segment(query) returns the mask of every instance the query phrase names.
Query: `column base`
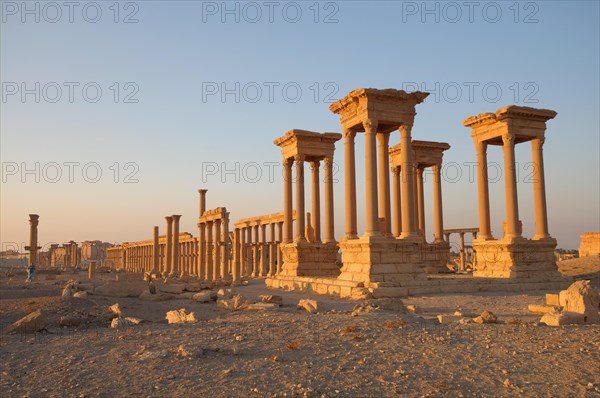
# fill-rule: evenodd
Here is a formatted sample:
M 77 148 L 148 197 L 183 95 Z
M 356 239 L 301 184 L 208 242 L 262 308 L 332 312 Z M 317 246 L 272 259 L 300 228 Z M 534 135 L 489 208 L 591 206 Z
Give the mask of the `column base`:
M 475 260 L 473 277 L 512 278 L 548 278 L 553 279 L 562 277 L 557 268 L 554 252 L 557 245 L 556 239 L 551 238 L 532 240 L 521 237 L 506 237 L 501 240 L 486 240 L 478 238 L 473 241 L 473 255 Z
M 286 276 L 338 276 L 340 271 L 337 262 L 338 244 L 334 242 L 330 243 L 309 243 L 305 241 L 300 241 L 281 245 L 283 262 L 283 266 L 279 275 Z
M 355 240 L 340 242 L 343 266 L 338 280 L 360 282 L 366 287 L 385 283 L 391 286 L 402 281 L 413 280 L 423 280 L 427 278 L 423 268 L 424 264 L 423 257 L 423 247 L 422 238 L 413 241 L 380 237 L 365 237 Z

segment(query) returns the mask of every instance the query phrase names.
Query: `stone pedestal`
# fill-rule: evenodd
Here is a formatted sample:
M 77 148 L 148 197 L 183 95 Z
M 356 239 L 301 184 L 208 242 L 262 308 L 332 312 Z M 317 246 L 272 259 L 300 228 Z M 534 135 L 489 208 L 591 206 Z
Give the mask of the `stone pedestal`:
M 450 247 L 448 242 L 442 241 L 440 242 L 436 242 L 429 244 L 424 244 L 422 248 L 422 268 L 426 274 L 433 274 L 449 272 L 447 265 L 449 258 Z
M 554 252 L 558 242 L 553 238 L 534 240 L 518 237 L 516 238 L 507 238 L 500 240 L 486 240 L 481 238 L 473 240 L 473 250 L 476 264 L 473 273 L 473 277 L 502 278 L 517 278 L 551 280 L 561 277 L 556 264 Z
M 359 239 L 347 240 L 340 242 L 343 266 L 338 280 L 362 282 L 366 288 L 391 287 L 402 281 L 425 280 L 427 275 L 423 269 L 424 263 L 423 241 L 420 237 L 401 239 L 377 237 L 362 237 Z
M 309 243 L 305 241 L 298 241 L 281 245 L 282 256 L 283 260 L 283 268 L 281 272 L 281 276 L 311 276 L 315 277 L 322 276 L 330 276 L 335 277 L 339 275 L 339 269 L 336 264 L 338 248 L 337 242 L 319 243 Z

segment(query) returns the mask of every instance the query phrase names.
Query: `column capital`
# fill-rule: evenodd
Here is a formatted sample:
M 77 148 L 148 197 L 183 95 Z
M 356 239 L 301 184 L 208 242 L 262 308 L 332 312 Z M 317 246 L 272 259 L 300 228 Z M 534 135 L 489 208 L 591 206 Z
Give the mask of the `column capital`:
M 311 170 L 315 171 L 315 170 L 319 171 L 318 170 L 320 166 L 320 160 L 313 160 L 315 161 L 310 161 Z
M 284 159 L 283 162 L 282 161 L 284 167 L 291 167 L 294 161 L 294 159 L 293 157 L 289 157 L 289 158 Z
M 198 191 L 200 194 L 204 194 L 209 190 L 205 189 L 198 189 Z
M 502 137 L 503 145 L 506 146 L 514 146 L 515 144 L 515 137 L 514 135 L 509 133 L 510 134 L 503 134 Z
M 345 140 L 352 140 L 352 143 L 356 135 L 356 131 L 355 131 L 351 129 L 343 129 L 343 136 Z
M 389 169 L 391 169 L 391 172 L 394 176 L 398 176 L 399 175 L 401 170 L 400 167 L 401 166 L 393 166 Z
M 413 126 L 405 123 L 401 125 L 400 125 L 398 130 L 399 130 L 401 137 L 406 136 L 410 137 L 411 131 Z
M 173 221 L 173 216 L 165 216 L 166 221 L 170 223 Z
M 324 166 L 327 168 L 333 165 L 333 156 L 325 156 L 323 160 Z
M 175 221 L 179 221 L 179 220 L 181 217 L 181 215 L 172 215 L 173 220 Z
M 378 120 L 373 118 L 369 118 L 362 121 L 363 127 L 365 130 L 365 134 L 373 133 L 377 133 L 378 124 Z
M 305 160 L 305 155 L 302 155 L 298 154 L 294 156 L 294 160 L 297 164 L 299 163 L 303 163 Z

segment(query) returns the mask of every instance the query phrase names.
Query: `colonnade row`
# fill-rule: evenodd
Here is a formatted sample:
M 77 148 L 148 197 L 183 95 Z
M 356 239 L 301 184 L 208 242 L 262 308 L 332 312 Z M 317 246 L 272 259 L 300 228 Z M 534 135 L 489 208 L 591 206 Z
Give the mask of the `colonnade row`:
M 243 219 L 236 222 L 234 226 L 234 248 L 233 252 L 234 260 L 233 259 L 234 269 L 239 264 L 240 277 L 261 277 L 272 276 L 281 272 L 281 268 L 283 263 L 282 252 L 280 246 L 284 238 L 284 213 L 276 213 L 267 215 Z M 292 222 L 295 218 L 295 212 L 292 212 Z M 234 275 L 234 282 L 236 278 Z
M 470 233 L 472 234 L 473 240 L 477 238 L 479 232 L 479 228 L 461 228 L 457 229 L 447 229 L 443 230 L 446 242 L 450 242 L 450 236 L 455 233 L 458 233 L 460 238 L 459 241 L 459 253 L 460 259 L 459 266 L 459 270 L 463 271 L 466 270 L 466 265 L 468 254 L 468 249 L 465 245 L 465 234 Z M 476 261 L 476 256 L 473 256 L 472 253 L 473 248 L 471 247 L 471 257 L 474 262 Z
M 107 259 L 112 267 L 124 269 L 129 272 L 138 272 L 159 273 L 165 275 L 176 275 L 178 276 L 195 274 L 195 265 L 197 262 L 197 239 L 193 237 L 188 233 L 180 233 L 177 240 L 178 252 L 176 264 L 176 268 L 172 268 L 168 266 L 168 262 L 173 256 L 168 256 L 169 248 L 167 236 L 162 236 L 158 237 L 158 243 L 155 245 L 154 240 L 149 240 L 124 244 L 112 247 L 107 249 Z M 158 233 L 158 227 L 154 228 Z M 174 271 L 178 271 L 177 275 Z M 173 250 L 171 247 L 171 254 Z

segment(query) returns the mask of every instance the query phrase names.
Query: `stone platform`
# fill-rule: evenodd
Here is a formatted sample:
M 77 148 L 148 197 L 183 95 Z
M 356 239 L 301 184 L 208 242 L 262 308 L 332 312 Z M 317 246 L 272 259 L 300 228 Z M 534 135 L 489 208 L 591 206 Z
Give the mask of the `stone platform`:
M 376 298 L 389 297 L 403 297 L 430 294 L 459 293 L 492 292 L 512 292 L 537 290 L 548 291 L 565 289 L 573 282 L 573 278 L 568 277 L 542 276 L 535 278 L 479 278 L 464 274 L 458 274 L 446 275 L 441 274 L 437 275 L 428 275 L 424 280 L 411 280 L 392 283 L 378 282 L 372 282 L 366 287 L 364 282 L 340 280 L 336 278 L 297 277 L 274 276 L 266 279 L 266 287 L 283 289 L 314 292 L 319 294 L 338 295 L 343 298 L 352 298 L 356 299 L 372 297 Z

